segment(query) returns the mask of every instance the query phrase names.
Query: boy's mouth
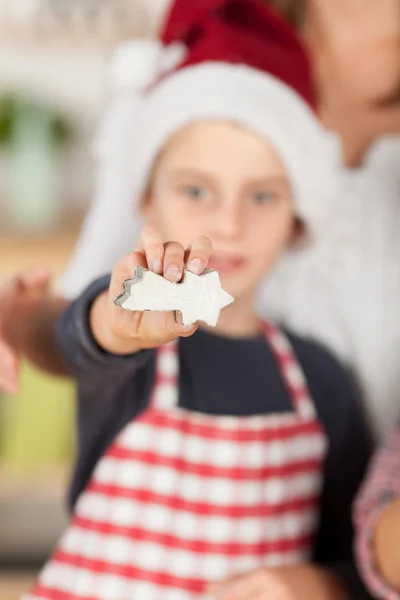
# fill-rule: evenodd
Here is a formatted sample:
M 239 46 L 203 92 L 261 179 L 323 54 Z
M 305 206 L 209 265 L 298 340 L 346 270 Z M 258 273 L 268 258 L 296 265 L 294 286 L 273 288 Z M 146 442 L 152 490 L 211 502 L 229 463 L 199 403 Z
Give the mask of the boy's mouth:
M 217 271 L 221 274 L 227 274 L 232 273 L 238 270 L 244 266 L 245 261 L 242 257 L 236 256 L 226 256 L 215 254 L 213 254 L 210 259 L 208 263 L 208 267 Z

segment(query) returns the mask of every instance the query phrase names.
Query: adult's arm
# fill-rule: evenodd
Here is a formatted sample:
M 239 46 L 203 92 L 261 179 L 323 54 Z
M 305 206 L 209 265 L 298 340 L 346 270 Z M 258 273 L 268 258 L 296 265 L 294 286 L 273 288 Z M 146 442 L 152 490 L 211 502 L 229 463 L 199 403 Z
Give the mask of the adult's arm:
M 32 269 L 23 273 L 18 274 L 4 283 L 0 290 L 0 387 L 11 393 L 18 391 L 19 383 L 19 356 L 24 355 L 38 368 L 56 375 L 62 375 L 67 374 L 67 370 L 56 343 L 54 332 L 56 322 L 68 303 L 64 298 L 57 296 L 48 291 L 49 273 L 42 269 Z
M 385 599 L 400 599 L 400 425 L 388 435 L 384 444 L 376 453 L 370 467 L 369 473 L 361 490 L 355 507 L 354 516 L 356 531 L 356 550 L 359 567 L 364 578 L 371 591 L 377 598 Z
M 356 600 L 364 599 L 369 597 L 363 585 L 355 564 L 353 549 L 354 533 L 352 523 L 352 506 L 358 490 L 362 482 L 372 449 L 372 439 L 363 413 L 353 392 L 354 386 L 346 384 L 344 376 L 341 383 L 337 387 L 336 403 L 343 401 L 347 396 L 348 404 L 342 415 L 342 423 L 337 425 L 335 439 L 331 435 L 330 442 L 329 455 L 326 463 L 325 482 L 321 503 L 320 528 L 317 541 L 315 559 L 317 563 L 331 571 L 345 584 L 350 598 Z M 336 401 L 333 394 L 330 401 Z
M 22 348 L 24 355 L 38 368 L 50 374 L 64 376 L 68 375 L 68 369 L 56 342 L 55 333 L 54 335 L 55 327 L 57 321 L 68 304 L 68 301 L 64 298 L 54 295 L 44 299 L 42 303 L 38 306 L 36 313 L 33 317 Z
M 132 378 L 134 372 L 147 363 L 154 350 L 144 350 L 128 355 L 116 355 L 103 350 L 97 343 L 92 334 L 90 323 L 90 310 L 96 298 L 109 288 L 110 277 L 106 275 L 92 282 L 77 299 L 71 302 L 58 321 L 56 329 L 56 336 L 60 349 L 72 375 L 75 379 L 79 390 L 88 397 L 106 397 L 108 392 L 115 388 L 119 388 L 125 378 Z

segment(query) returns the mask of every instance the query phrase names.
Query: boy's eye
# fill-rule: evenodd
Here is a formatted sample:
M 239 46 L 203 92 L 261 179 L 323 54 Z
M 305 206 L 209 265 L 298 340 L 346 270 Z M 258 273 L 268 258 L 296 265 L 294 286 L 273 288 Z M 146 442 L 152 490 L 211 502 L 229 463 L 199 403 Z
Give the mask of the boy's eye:
M 274 200 L 278 197 L 276 193 L 269 190 L 261 190 L 263 191 L 258 191 L 253 193 L 252 195 L 252 199 L 258 204 L 265 204 Z
M 205 188 L 201 186 L 192 185 L 190 186 L 186 186 L 184 190 L 186 195 L 191 198 L 194 199 L 202 199 L 206 196 L 207 192 Z

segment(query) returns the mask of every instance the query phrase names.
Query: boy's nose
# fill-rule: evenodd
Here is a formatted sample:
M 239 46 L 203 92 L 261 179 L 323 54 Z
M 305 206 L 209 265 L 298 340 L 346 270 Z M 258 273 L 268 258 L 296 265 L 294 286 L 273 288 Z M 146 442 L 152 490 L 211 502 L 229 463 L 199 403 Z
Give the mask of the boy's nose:
M 244 217 L 238 207 L 221 206 L 221 208 L 212 216 L 212 226 L 216 234 L 225 238 L 234 239 L 240 237 L 244 221 Z

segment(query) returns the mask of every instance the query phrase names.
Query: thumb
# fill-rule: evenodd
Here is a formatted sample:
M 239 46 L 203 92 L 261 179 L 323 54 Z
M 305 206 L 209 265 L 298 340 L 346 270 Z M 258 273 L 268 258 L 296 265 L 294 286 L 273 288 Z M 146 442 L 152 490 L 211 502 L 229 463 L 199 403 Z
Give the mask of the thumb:
M 174 311 L 173 315 L 174 319 L 173 328 L 174 326 L 174 333 L 180 337 L 189 337 L 195 333 L 199 327 L 197 322 L 190 325 L 184 325 L 182 322 L 182 313 L 178 311 Z
M 151 314 L 154 321 L 153 326 L 157 326 L 158 319 L 162 319 L 159 323 L 163 332 L 163 338 L 167 340 L 171 341 L 179 337 L 189 337 L 198 329 L 198 323 L 188 326 L 183 325 L 181 321 L 180 313 L 171 311 L 157 314 L 151 311 L 147 314 Z

